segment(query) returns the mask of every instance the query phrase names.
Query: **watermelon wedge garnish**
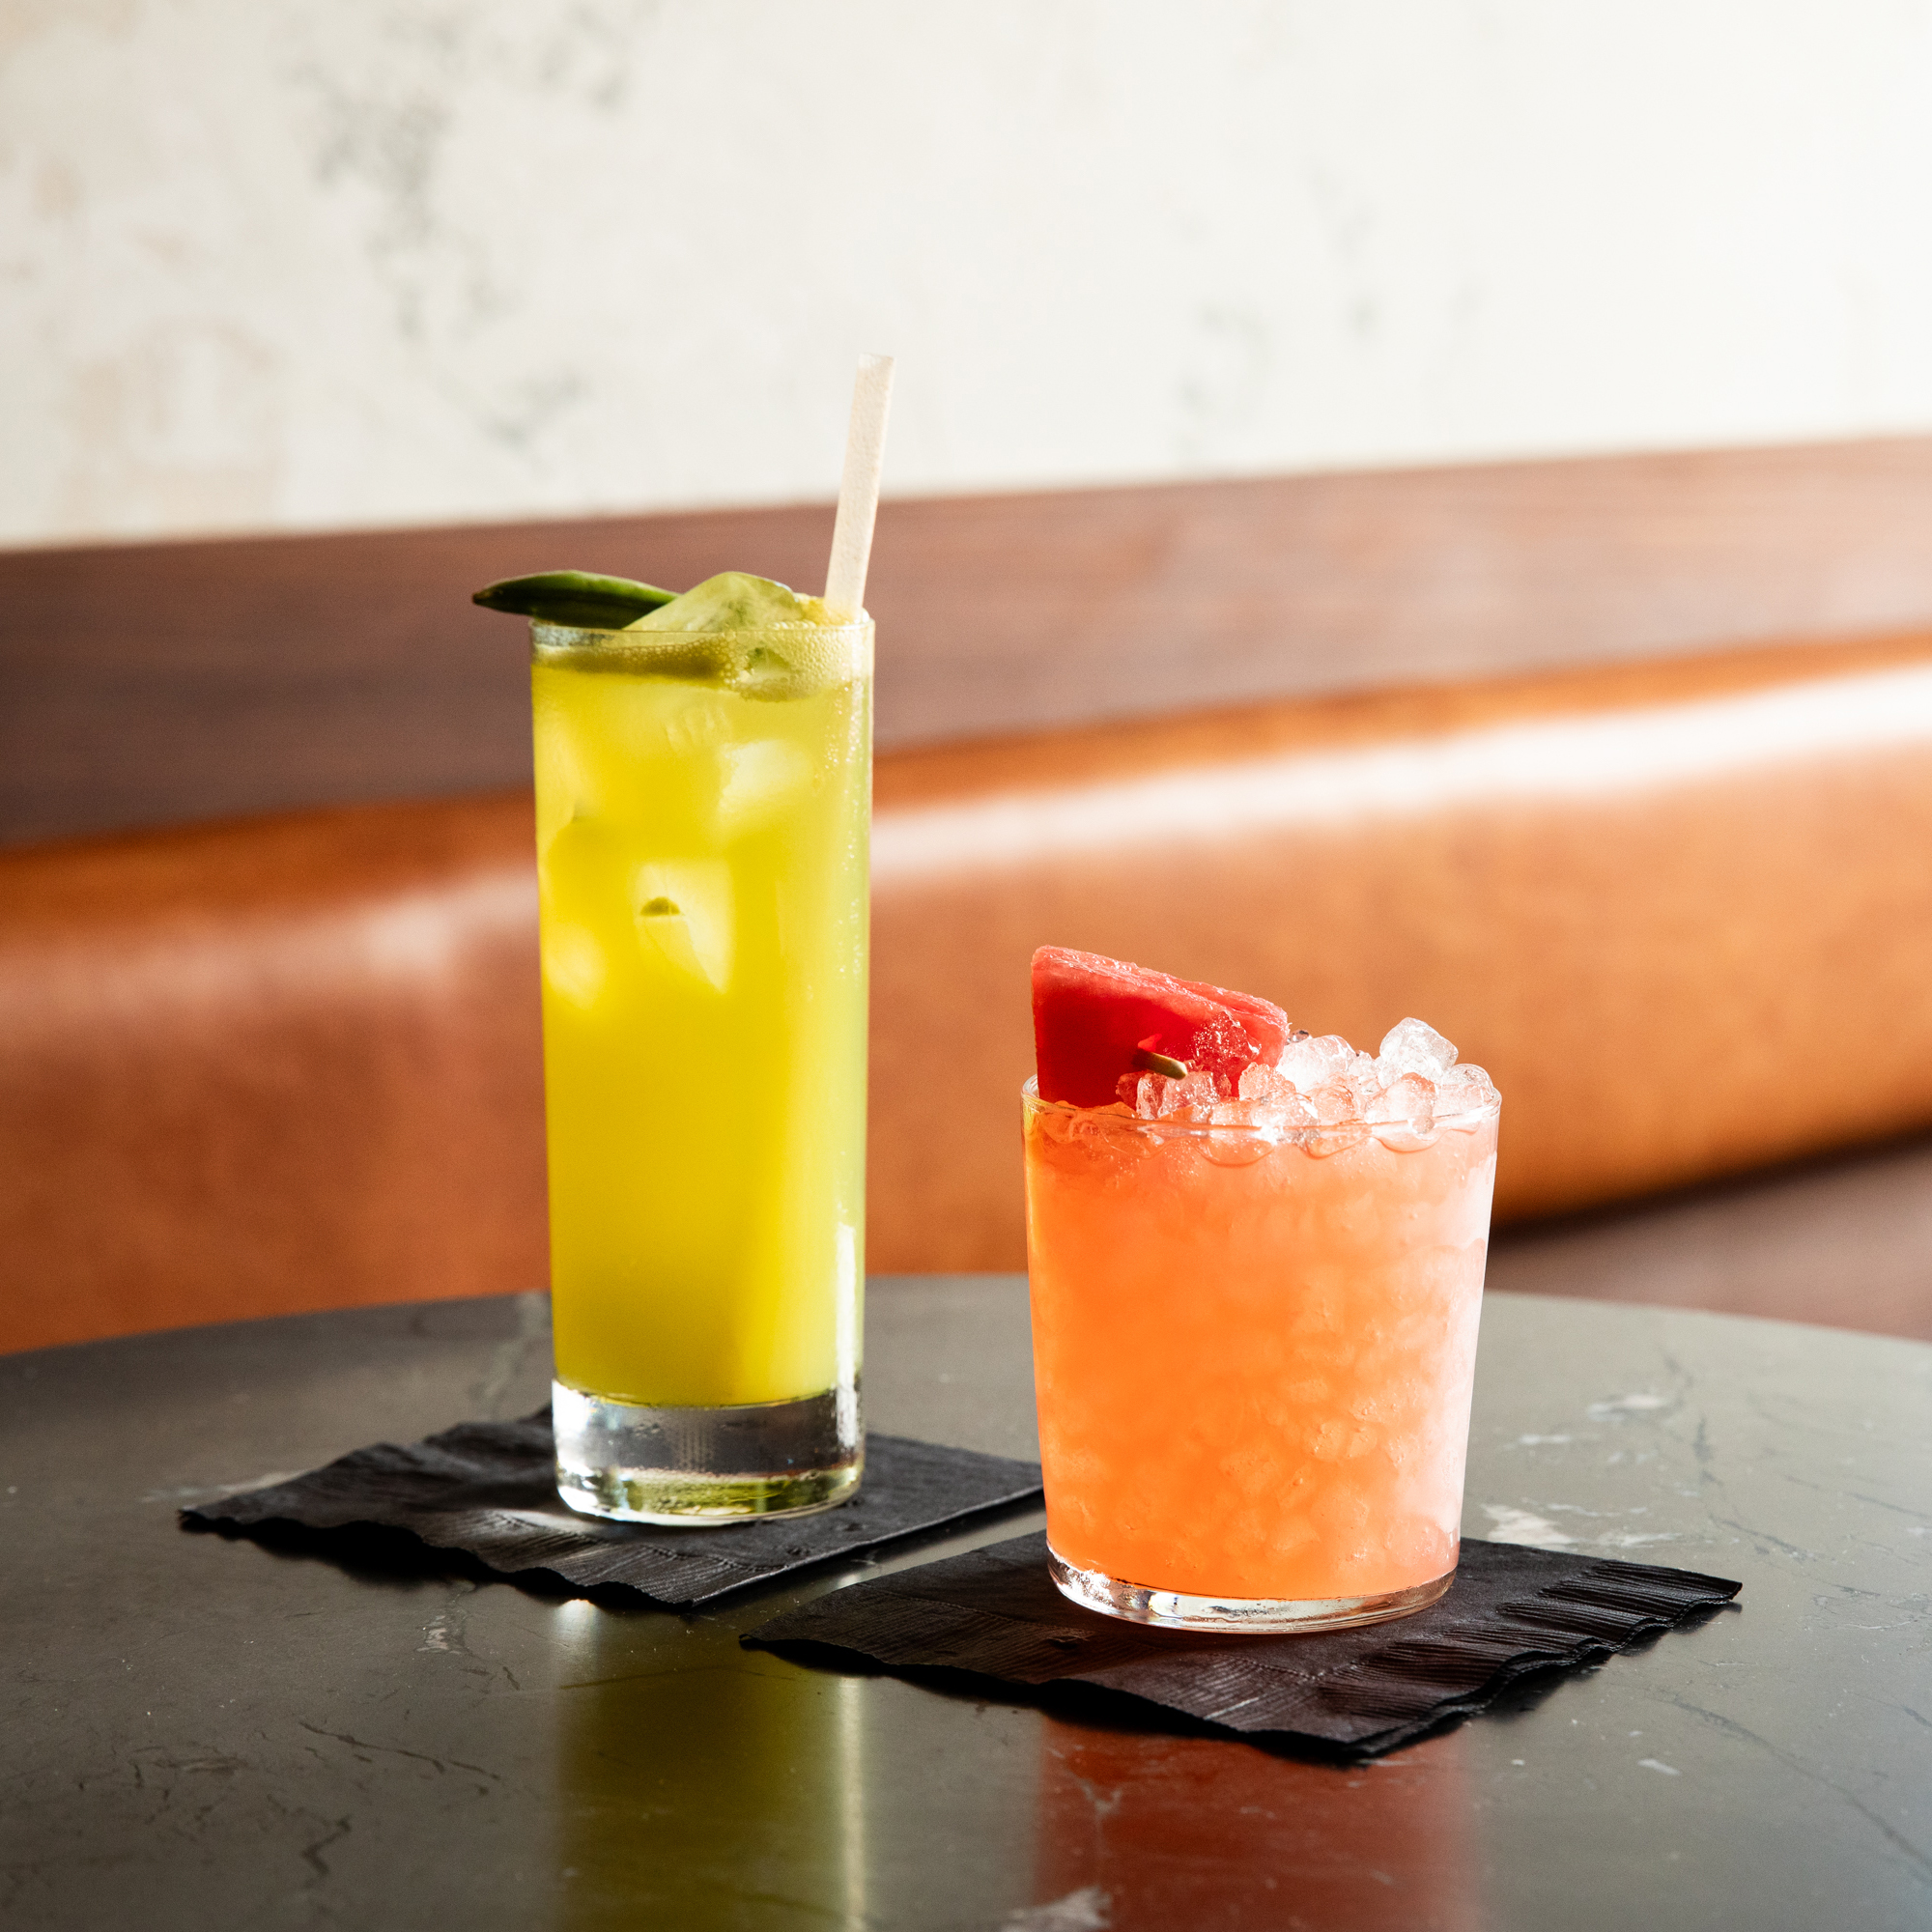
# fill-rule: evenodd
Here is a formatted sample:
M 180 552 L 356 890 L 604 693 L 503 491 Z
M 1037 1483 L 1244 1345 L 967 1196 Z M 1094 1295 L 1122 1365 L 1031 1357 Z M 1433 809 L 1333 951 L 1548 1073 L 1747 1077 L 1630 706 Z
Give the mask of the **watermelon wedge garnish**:
M 1038 1094 L 1043 1099 L 1087 1107 L 1114 1103 L 1121 1076 L 1156 1067 L 1156 1058 L 1213 1074 L 1232 1093 L 1246 1065 L 1275 1064 L 1293 1029 L 1283 1009 L 1256 996 L 1178 979 L 1126 962 L 1067 949 L 1045 947 L 1033 955 L 1032 980 Z

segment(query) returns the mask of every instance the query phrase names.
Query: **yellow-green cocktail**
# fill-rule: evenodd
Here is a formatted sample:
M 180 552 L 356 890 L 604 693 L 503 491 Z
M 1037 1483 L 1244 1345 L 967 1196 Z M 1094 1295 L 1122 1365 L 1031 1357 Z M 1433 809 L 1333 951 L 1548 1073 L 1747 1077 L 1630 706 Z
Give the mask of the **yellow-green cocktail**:
M 863 1272 L 871 623 L 832 623 L 819 602 L 735 573 L 661 605 L 622 630 L 533 622 L 533 694 L 559 1489 L 572 1505 L 602 1515 L 678 1520 L 821 1507 L 857 1486 L 861 1457 L 858 1389 Z

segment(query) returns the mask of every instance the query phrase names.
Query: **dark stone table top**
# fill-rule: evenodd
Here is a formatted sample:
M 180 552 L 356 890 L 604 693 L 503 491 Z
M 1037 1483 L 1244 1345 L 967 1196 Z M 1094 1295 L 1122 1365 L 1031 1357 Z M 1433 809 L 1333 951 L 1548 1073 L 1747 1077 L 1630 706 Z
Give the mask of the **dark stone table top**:
M 0 1922 L 10 1927 L 908 1927 L 923 1932 L 1208 1932 L 1294 1927 L 1465 1931 L 1932 1926 L 1932 1347 L 1848 1333 L 1678 1311 L 1492 1294 L 1485 1318 L 1465 1527 L 1743 1577 L 1735 1609 L 1367 1769 L 1306 1764 L 1221 1738 L 806 1668 L 737 1645 L 737 1633 L 867 1565 L 688 1619 L 540 1596 L 436 1567 L 347 1572 L 327 1559 L 179 1530 L 176 1507 L 367 1443 L 530 1408 L 547 1387 L 546 1307 L 539 1296 L 348 1312 L 122 1340 L 0 1361 Z M 1023 1281 L 958 1277 L 873 1282 L 867 1394 L 874 1427 L 1020 1456 L 1034 1453 Z M 1013 1518 L 887 1568 L 1034 1525 Z

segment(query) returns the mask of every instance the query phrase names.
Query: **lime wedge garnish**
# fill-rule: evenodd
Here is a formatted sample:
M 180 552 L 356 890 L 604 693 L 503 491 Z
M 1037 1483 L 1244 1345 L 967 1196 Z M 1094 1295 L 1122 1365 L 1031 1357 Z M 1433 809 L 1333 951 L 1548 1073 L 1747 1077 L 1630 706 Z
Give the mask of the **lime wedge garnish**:
M 639 622 L 639 629 L 692 632 L 758 631 L 777 626 L 821 623 L 826 615 L 819 600 L 802 597 L 785 584 L 743 572 L 724 572 L 706 580 L 677 598 L 672 606 L 661 609 Z
M 558 625 L 588 629 L 622 629 L 643 615 L 673 601 L 679 593 L 625 579 L 574 570 L 558 570 L 519 577 L 492 583 L 473 593 L 472 602 L 485 608 L 527 616 Z

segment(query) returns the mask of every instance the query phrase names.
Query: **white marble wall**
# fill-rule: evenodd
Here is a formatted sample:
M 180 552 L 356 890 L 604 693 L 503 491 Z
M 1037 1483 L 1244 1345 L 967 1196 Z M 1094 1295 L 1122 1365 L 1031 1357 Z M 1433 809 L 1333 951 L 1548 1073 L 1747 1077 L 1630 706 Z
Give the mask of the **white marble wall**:
M 902 357 L 889 482 L 904 493 L 1805 438 L 1932 428 L 1932 7 L 1923 0 L 0 0 L 0 543 L 792 499 L 831 493 L 851 358 L 873 346 Z

